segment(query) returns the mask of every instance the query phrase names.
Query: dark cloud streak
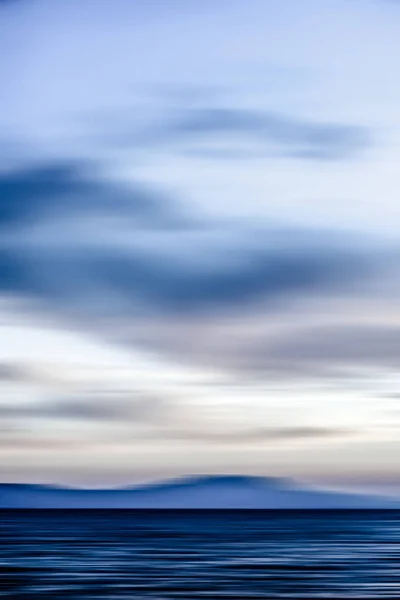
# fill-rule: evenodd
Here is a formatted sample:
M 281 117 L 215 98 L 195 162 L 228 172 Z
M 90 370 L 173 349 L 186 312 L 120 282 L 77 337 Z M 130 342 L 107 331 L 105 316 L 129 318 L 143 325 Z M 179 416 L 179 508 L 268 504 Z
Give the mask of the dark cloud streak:
M 263 427 L 237 431 L 227 431 L 219 430 L 212 432 L 205 430 L 177 430 L 173 428 L 170 430 L 163 430 L 160 434 L 168 439 L 180 441 L 209 442 L 223 445 L 232 443 L 235 444 L 268 443 L 312 440 L 338 438 L 349 435 L 354 434 L 354 432 L 346 429 L 322 427 L 310 427 L 293 427 L 273 428 Z
M 361 126 L 316 122 L 272 112 L 227 107 L 187 106 L 158 120 L 151 126 L 128 133 L 110 135 L 120 144 L 139 148 L 158 147 L 174 152 L 192 153 L 212 158 L 232 158 L 236 155 L 243 159 L 247 156 L 252 157 L 256 154 L 279 156 L 318 161 L 346 160 L 356 156 L 371 146 L 372 140 L 368 129 Z M 217 141 L 223 143 L 222 147 L 213 148 L 212 144 Z M 250 141 L 250 149 L 246 141 Z
M 4 173 L 0 179 L 0 229 L 4 229 L 0 241 L 0 287 L 3 291 L 24 293 L 50 301 L 60 309 L 72 306 L 77 309 L 86 303 L 93 308 L 107 305 L 107 296 L 119 299 L 125 311 L 138 306 L 160 313 L 189 313 L 239 305 L 257 299 L 275 299 L 337 286 L 365 273 L 373 262 L 372 257 L 364 256 L 353 242 L 333 232 L 308 231 L 268 225 L 240 226 L 227 222 L 209 222 L 181 214 L 176 205 L 163 196 L 134 184 L 129 188 L 86 175 L 86 165 L 51 165 Z

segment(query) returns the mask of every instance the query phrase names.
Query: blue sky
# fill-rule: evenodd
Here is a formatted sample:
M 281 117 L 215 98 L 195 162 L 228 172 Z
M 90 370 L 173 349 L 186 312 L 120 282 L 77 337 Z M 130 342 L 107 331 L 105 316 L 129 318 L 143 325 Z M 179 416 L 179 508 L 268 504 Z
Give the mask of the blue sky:
M 381 0 L 186 1 L 76 0 L 9 0 L 0 4 L 1 99 L 0 104 L 0 379 L 1 480 L 91 484 L 118 483 L 189 473 L 237 472 L 289 476 L 323 485 L 398 490 L 400 314 L 397 301 L 400 288 L 398 225 L 400 215 L 398 162 L 400 157 L 399 3 Z

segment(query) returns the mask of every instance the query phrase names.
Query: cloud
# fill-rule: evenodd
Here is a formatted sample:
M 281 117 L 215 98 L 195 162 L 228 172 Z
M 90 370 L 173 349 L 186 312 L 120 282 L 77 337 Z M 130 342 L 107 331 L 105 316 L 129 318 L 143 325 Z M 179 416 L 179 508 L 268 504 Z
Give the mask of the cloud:
M 3 173 L 0 179 L 0 286 L 3 291 L 23 293 L 52 302 L 59 310 L 71 309 L 82 312 L 115 311 L 132 314 L 137 310 L 158 314 L 187 314 L 235 307 L 258 299 L 273 300 L 337 286 L 367 273 L 374 261 L 371 254 L 361 252 L 353 241 L 338 233 L 258 224 L 242 224 L 202 220 L 179 209 L 179 202 L 172 202 L 162 195 L 135 184 L 124 186 L 105 180 L 93 171 L 88 173 L 85 166 L 60 163 Z
M 114 138 L 121 143 L 135 146 L 139 148 L 154 147 L 165 147 L 170 151 L 189 153 L 212 158 L 251 158 L 255 155 L 268 155 L 318 161 L 343 160 L 352 158 L 368 148 L 372 142 L 370 132 L 366 127 L 333 123 L 316 122 L 272 112 L 235 108 L 224 106 L 186 106 L 172 114 L 167 114 L 162 118 L 157 119 L 153 125 L 139 129 L 132 134 L 125 133 Z
M 59 436 L 49 435 L 39 435 L 34 432 L 28 432 L 23 430 L 19 431 L 11 431 L 7 428 L 4 432 L 1 432 L 0 441 L 0 447 L 4 451 L 34 451 L 36 450 L 55 451 L 64 449 L 73 450 L 77 448 L 78 442 L 77 438 L 63 438 Z
M 65 161 L 59 160 L 18 167 L 0 172 L 0 227 L 7 228 L 13 226 L 33 225 L 41 220 L 53 220 L 60 226 L 59 221 L 72 216 L 78 218 L 90 212 L 93 216 L 105 212 L 107 216 L 117 213 L 122 217 L 135 219 L 136 224 L 145 227 L 148 223 L 153 227 L 178 227 L 184 220 L 183 216 L 175 211 L 170 200 L 161 194 L 148 190 L 145 185 L 136 186 L 132 183 L 128 188 L 122 184 L 113 184 L 106 181 L 99 171 L 99 166 L 86 161 Z
M 8 363 L 0 363 L 0 382 L 2 383 L 6 382 L 12 383 L 16 382 L 18 383 L 32 380 L 31 379 L 31 376 L 24 367 L 12 363 Z
M 63 421 L 68 420 L 87 422 L 129 423 L 131 424 L 145 422 L 153 419 L 162 408 L 162 400 L 153 396 L 146 396 L 142 394 L 136 394 L 132 390 L 128 393 L 124 393 L 101 390 L 85 396 L 77 391 L 74 395 L 66 396 L 52 397 L 41 402 L 4 404 L 0 406 L 0 418 L 21 420 L 25 422 L 31 419 L 54 419 Z
M 400 328 L 396 326 L 384 326 L 371 323 L 371 325 L 360 325 L 313 327 L 294 332 L 281 339 L 270 348 L 269 352 L 271 357 L 280 362 L 290 364 L 294 362 L 304 367 L 311 366 L 315 369 L 319 367 L 333 367 L 337 365 L 356 365 L 392 368 L 398 368 L 400 364 Z
M 203 334 L 208 343 L 205 347 L 194 344 L 185 351 L 184 339 L 171 335 L 165 346 L 171 353 L 188 358 L 193 353 L 192 360 L 208 366 L 217 365 L 232 373 L 240 374 L 246 378 L 285 382 L 292 385 L 308 382 L 331 382 L 336 389 L 363 390 L 369 394 L 374 390 L 380 390 L 380 380 L 384 386 L 387 377 L 391 380 L 390 388 L 397 387 L 395 374 L 400 366 L 400 329 L 398 320 L 391 325 L 380 324 L 372 306 L 370 310 L 369 322 L 357 323 L 357 314 L 350 315 L 353 301 L 362 302 L 363 298 L 361 293 L 359 298 L 349 298 L 347 306 L 341 306 L 322 301 L 313 306 L 314 313 L 308 314 L 299 312 L 295 321 L 291 321 L 290 310 L 277 311 L 269 316 L 257 310 L 253 319 L 243 311 L 242 317 L 243 327 L 249 332 L 245 335 L 235 331 L 235 326 L 231 321 L 226 325 L 227 333 L 216 323 L 214 332 L 205 328 Z M 381 310 L 377 301 L 376 312 Z M 322 325 L 313 324 L 322 320 Z M 382 392 L 373 392 L 382 397 Z M 259 328 L 253 330 L 258 322 Z M 342 321 L 347 317 L 347 323 Z
M 168 358 L 254 377 L 297 379 L 338 379 L 355 368 L 397 365 L 398 348 L 397 329 L 374 329 L 374 311 L 380 300 L 374 289 L 376 280 L 380 281 L 385 270 L 396 268 L 397 259 L 393 250 L 342 232 L 264 222 L 242 222 L 202 218 L 190 212 L 184 202 L 136 182 L 124 185 L 107 178 L 96 166 L 77 161 L 24 166 L 3 172 L 0 177 L 0 290 L 4 293 L 37 301 L 47 312 L 111 340 L 156 351 Z M 45 409 L 71 419 L 118 420 L 120 407 L 100 405 L 96 416 L 92 404 L 68 402 Z M 339 319 L 358 302 L 365 308 L 368 300 L 371 328 L 342 326 Z M 0 369 L 2 380 L 24 381 L 25 374 L 4 364 Z M 305 305 L 310 305 L 310 314 L 303 319 Z M 319 329 L 312 320 L 324 323 Z M 330 325 L 333 314 L 336 327 Z
M 354 432 L 346 429 L 325 427 L 284 427 L 280 428 L 264 427 L 244 429 L 233 431 L 216 430 L 212 432 L 201 430 L 195 431 L 191 429 L 186 431 L 172 429 L 161 432 L 161 436 L 163 435 L 169 438 L 176 440 L 213 443 L 218 444 L 256 444 L 297 441 L 321 440 L 341 437 L 354 434 Z
M 45 424 L 46 420 L 51 420 L 63 444 L 75 437 L 77 444 L 86 440 L 103 444 L 121 443 L 129 444 L 138 439 L 149 442 L 190 442 L 208 445 L 257 445 L 333 439 L 355 434 L 353 429 L 318 425 L 278 426 L 264 425 L 265 417 L 260 416 L 259 420 L 260 424 L 247 425 L 238 423 L 234 413 L 228 408 L 222 421 L 187 403 L 178 403 L 157 397 L 147 397 L 143 395 L 137 398 L 132 397 L 118 398 L 117 394 L 105 398 L 103 393 L 94 393 L 92 397 L 82 396 L 78 392 L 68 397 L 54 397 L 45 401 L 26 404 L 9 404 L 0 406 L 0 425 L 6 434 L 3 446 L 12 446 L 15 436 L 31 445 L 36 443 L 39 448 L 43 440 L 46 445 L 49 439 L 57 441 L 57 435 L 48 435 L 49 431 Z M 70 421 L 80 427 L 72 432 L 64 427 Z M 246 417 L 245 407 L 242 416 Z
M 208 445 L 217 452 L 232 445 L 240 449 L 246 446 L 254 445 L 268 447 L 292 442 L 297 445 L 303 442 L 331 442 L 353 435 L 353 431 L 328 428 L 297 428 L 293 427 L 285 430 L 268 430 L 250 431 L 237 434 L 218 434 L 211 436 L 204 434 L 198 434 L 170 431 L 161 432 L 156 430 L 148 433 L 144 436 L 139 432 L 135 431 L 135 440 L 146 441 L 150 444 L 155 441 L 164 445 L 165 452 L 168 452 L 168 443 L 177 444 L 201 444 Z M 84 437 L 65 432 L 56 434 L 47 432 L 30 431 L 25 428 L 12 430 L 8 428 L 2 432 L 0 439 L 0 447 L 2 451 L 20 454 L 28 452 L 43 453 L 51 463 L 52 452 L 55 459 L 59 458 L 58 453 L 67 451 L 74 454 L 79 460 L 79 464 L 84 465 L 89 454 L 97 460 L 100 453 L 106 453 L 114 449 L 126 452 L 135 448 L 130 438 L 120 432 L 118 435 L 110 433 L 96 436 L 91 435 Z M 25 462 L 23 467 L 31 473 L 37 471 L 37 467 L 45 467 L 43 463 L 32 465 Z M 121 469 L 125 470 L 126 466 L 123 462 Z M 3 465 L 3 474 L 5 470 Z

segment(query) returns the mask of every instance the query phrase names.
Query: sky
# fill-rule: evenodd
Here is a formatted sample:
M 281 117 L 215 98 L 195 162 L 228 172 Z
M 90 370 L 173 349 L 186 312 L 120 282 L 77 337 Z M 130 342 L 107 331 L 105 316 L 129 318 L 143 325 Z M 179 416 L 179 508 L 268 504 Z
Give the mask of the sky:
M 400 3 L 391 0 L 88 0 L 3 0 L 0 4 L 0 344 L 0 481 L 47 482 L 88 486 L 119 485 L 196 473 L 238 473 L 288 477 L 326 487 L 400 493 L 400 308 L 399 173 L 400 147 Z

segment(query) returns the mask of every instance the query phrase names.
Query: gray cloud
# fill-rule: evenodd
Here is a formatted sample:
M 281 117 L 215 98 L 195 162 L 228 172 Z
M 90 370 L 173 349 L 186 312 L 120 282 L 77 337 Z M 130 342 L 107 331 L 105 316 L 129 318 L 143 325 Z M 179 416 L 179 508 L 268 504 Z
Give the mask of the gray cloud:
M 296 363 L 305 367 L 310 364 L 315 370 L 320 366 L 330 366 L 347 364 L 352 365 L 357 364 L 397 368 L 400 364 L 400 328 L 372 324 L 363 326 L 311 327 L 298 331 L 282 339 L 270 348 L 269 353 L 275 360 L 290 364 Z
M 348 391 L 353 386 L 358 390 L 360 375 L 366 383 L 366 390 L 374 388 L 373 372 L 388 370 L 392 372 L 400 367 L 400 328 L 395 325 L 391 327 L 374 322 L 374 314 L 371 312 L 371 324 L 350 325 L 346 324 L 313 326 L 312 324 L 297 325 L 292 328 L 279 330 L 278 335 L 269 336 L 267 326 L 263 335 L 249 335 L 245 340 L 237 341 L 235 336 L 226 342 L 219 342 L 218 332 L 215 339 L 209 342 L 209 352 L 196 346 L 193 350 L 193 360 L 208 365 L 219 365 L 233 373 L 239 373 L 251 379 L 258 378 L 289 382 L 312 381 L 330 381 L 337 387 L 341 381 Z M 169 340 L 171 352 L 175 351 L 178 356 L 185 356 L 184 343 L 176 346 L 173 338 Z M 384 397 L 396 399 L 398 395 L 396 391 Z M 281 312 L 278 319 L 284 320 L 285 313 Z M 323 304 L 319 309 L 319 317 L 323 308 Z M 371 380 L 368 384 L 369 376 L 371 372 Z M 325 316 L 325 323 L 330 319 Z
M 129 126 L 125 127 L 124 134 L 111 134 L 119 144 L 141 148 L 152 147 L 164 147 L 171 151 L 177 151 L 215 158 L 241 158 L 252 157 L 256 154 L 288 157 L 307 160 L 342 160 L 351 158 L 370 147 L 372 143 L 370 132 L 366 127 L 333 123 L 314 122 L 267 111 L 262 112 L 225 106 L 185 105 L 180 109 L 155 121 L 153 125 L 129 134 Z
M 218 444 L 235 444 L 268 443 L 297 441 L 319 439 L 327 439 L 346 436 L 355 433 L 352 431 L 338 428 L 320 427 L 308 426 L 310 427 L 291 427 L 271 428 L 265 427 L 245 429 L 238 431 L 227 431 L 219 430 L 211 432 L 206 430 L 199 429 L 198 431 L 188 430 L 189 431 L 172 429 L 161 431 L 161 435 L 170 439 L 191 441 L 210 442 Z
M 243 226 L 227 222 L 209 222 L 182 214 L 167 198 L 134 184 L 131 188 L 118 186 L 86 172 L 85 165 L 52 165 L 3 173 L 0 179 L 0 228 L 4 228 L 0 240 L 0 289 L 34 296 L 49 301 L 60 310 L 66 308 L 94 314 L 97 310 L 120 311 L 131 315 L 137 309 L 164 314 L 172 313 L 179 314 L 233 307 L 261 298 L 273 300 L 337 286 L 368 273 L 375 260 L 373 253 L 359 249 L 354 241 L 337 233 L 258 224 Z
M 23 366 L 11 363 L 5 363 L 0 363 L 0 382 L 8 382 L 12 383 L 16 382 L 18 383 L 32 380 L 31 379 L 31 376 Z
M 277 319 L 284 327 L 287 310 L 319 296 L 354 295 L 363 283 L 374 282 L 389 265 L 397 262 L 393 252 L 335 231 L 311 230 L 265 223 L 244 223 L 201 219 L 181 210 L 179 201 L 140 185 L 122 186 L 104 179 L 96 170 L 85 163 L 58 163 L 4 171 L 0 178 L 0 291 L 38 300 L 48 310 L 120 342 L 143 345 L 176 359 L 224 369 L 244 375 L 296 379 L 338 379 L 346 376 L 346 370 L 359 366 L 397 366 L 400 349 L 398 332 L 392 328 L 317 328 L 306 326 L 271 337 L 268 331 L 268 319 Z M 37 410 L 36 417 L 90 420 L 118 420 L 128 408 L 68 402 Z M 32 374 L 5 364 L 0 366 L 0 378 L 4 381 L 30 381 Z M 243 333 L 241 323 L 249 323 L 249 330 Z M 258 319 L 260 334 L 253 330 Z M 231 323 L 229 331 L 219 324 Z
M 117 422 L 137 423 L 150 421 L 158 414 L 163 404 L 161 399 L 131 392 L 124 394 L 102 390 L 90 395 L 82 395 L 77 392 L 70 396 L 54 397 L 46 401 L 27 404 L 8 404 L 0 406 L 0 418 L 10 418 L 19 420 L 34 419 L 68 419 L 80 421 L 101 422 Z
M 144 432 L 135 431 L 135 439 L 163 442 L 202 443 L 214 446 L 221 446 L 233 444 L 237 446 L 256 444 L 267 445 L 283 443 L 300 443 L 304 441 L 321 441 L 338 440 L 349 435 L 354 435 L 353 431 L 338 428 L 308 427 L 292 427 L 288 428 L 252 430 L 234 433 L 217 432 L 210 436 L 206 431 L 197 433 L 181 431 L 156 429 Z M 84 452 L 89 448 L 103 451 L 117 443 L 129 444 L 132 440 L 120 431 L 117 436 L 111 429 L 107 435 L 102 434 L 96 437 L 86 437 L 64 434 L 58 435 L 35 431 L 25 429 L 5 428 L 0 438 L 0 447 L 7 450 L 57 451 L 66 449 Z

